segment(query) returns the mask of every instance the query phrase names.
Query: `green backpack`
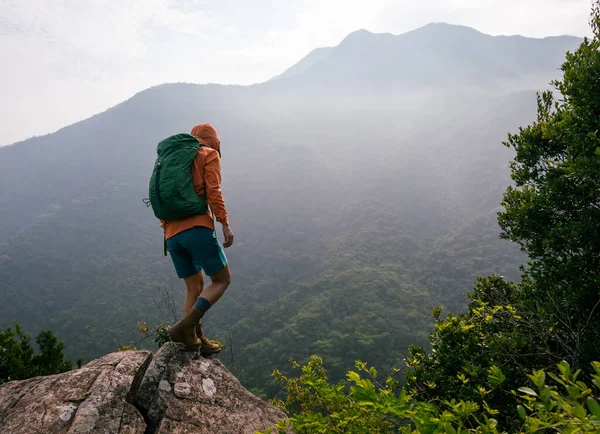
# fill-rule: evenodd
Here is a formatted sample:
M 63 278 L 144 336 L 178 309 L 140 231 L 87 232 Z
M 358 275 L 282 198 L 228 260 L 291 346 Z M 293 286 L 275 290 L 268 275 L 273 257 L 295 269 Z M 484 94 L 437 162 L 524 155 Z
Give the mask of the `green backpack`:
M 192 215 L 207 214 L 208 206 L 204 196 L 198 196 L 194 189 L 192 181 L 192 165 L 200 146 L 206 146 L 199 143 L 196 138 L 188 134 L 177 134 L 162 140 L 157 147 L 157 157 L 150 180 L 149 187 L 150 204 L 156 217 L 162 220 L 180 220 Z

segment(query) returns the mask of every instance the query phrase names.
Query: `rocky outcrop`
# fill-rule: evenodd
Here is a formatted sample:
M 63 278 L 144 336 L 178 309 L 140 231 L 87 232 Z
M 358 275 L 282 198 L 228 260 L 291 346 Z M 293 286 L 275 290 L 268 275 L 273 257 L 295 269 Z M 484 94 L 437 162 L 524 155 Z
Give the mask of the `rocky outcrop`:
M 91 362 L 79 369 L 67 373 L 12 382 L 0 386 L 0 432 L 5 433 L 112 433 L 143 434 L 147 425 L 133 404 L 136 390 L 151 359 L 151 353 L 146 351 L 113 353 Z
M 285 416 L 280 410 L 266 403 L 243 388 L 237 379 L 216 359 L 205 359 L 195 352 L 186 351 L 182 344 L 167 343 L 153 356 L 149 351 L 126 351 L 109 354 L 74 371 L 56 375 L 11 382 L 0 386 L 0 432 L 17 434 L 48 433 L 117 433 L 121 434 L 186 433 L 252 433 L 269 428 Z
M 180 344 L 166 343 L 150 364 L 137 393 L 137 403 L 145 413 L 151 430 L 160 434 L 175 433 L 252 433 L 257 430 L 261 431 L 273 426 L 275 422 L 286 416 L 280 410 L 266 403 L 246 390 L 232 374 L 215 358 L 208 359 L 198 358 L 196 353 L 182 351 Z

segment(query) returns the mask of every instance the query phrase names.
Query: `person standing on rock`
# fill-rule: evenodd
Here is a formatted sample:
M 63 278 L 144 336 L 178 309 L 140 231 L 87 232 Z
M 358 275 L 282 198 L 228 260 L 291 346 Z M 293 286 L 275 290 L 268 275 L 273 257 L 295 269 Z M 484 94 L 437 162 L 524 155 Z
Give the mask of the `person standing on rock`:
M 165 196 L 172 192 L 170 184 L 178 184 L 172 172 L 168 172 L 167 161 L 169 157 L 181 153 L 183 149 L 192 149 L 191 178 L 190 192 L 193 200 L 202 199 L 203 213 L 190 215 L 180 219 L 160 220 L 165 236 L 165 255 L 167 248 L 170 253 L 177 275 L 184 280 L 186 288 L 184 307 L 185 316 L 167 331 L 173 341 L 184 343 L 190 349 L 199 349 L 204 353 L 216 353 L 220 351 L 220 346 L 205 337 L 200 320 L 212 305 L 218 301 L 231 283 L 231 274 L 226 256 L 223 249 L 231 246 L 235 238 L 229 223 L 221 188 L 220 143 L 217 132 L 211 124 L 199 124 L 192 129 L 190 134 L 173 136 L 159 144 L 159 155 L 150 185 L 151 199 L 152 205 L 168 203 L 169 197 L 165 202 Z M 222 226 L 224 242 L 222 247 L 216 236 L 214 217 Z M 203 272 L 212 279 L 210 284 L 204 288 Z M 163 178 L 159 181 L 162 161 L 163 165 Z M 195 146 L 191 135 L 199 142 Z M 155 207 L 155 215 L 160 215 Z M 176 197 L 182 192 L 177 191 Z

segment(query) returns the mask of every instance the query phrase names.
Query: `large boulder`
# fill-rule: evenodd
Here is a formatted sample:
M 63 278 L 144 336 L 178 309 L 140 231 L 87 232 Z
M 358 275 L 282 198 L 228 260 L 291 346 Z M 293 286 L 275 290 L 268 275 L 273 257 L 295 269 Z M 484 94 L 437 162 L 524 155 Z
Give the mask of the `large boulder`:
M 213 358 L 207 359 L 199 357 L 197 353 L 185 351 L 182 344 L 167 343 L 160 350 L 150 364 L 138 390 L 136 402 L 145 413 L 150 427 L 150 431 L 161 434 L 172 433 L 182 434 L 187 433 L 209 434 L 216 433 L 252 433 L 274 427 L 275 422 L 286 417 L 281 410 L 266 403 L 245 389 L 235 377 L 222 364 L 219 360 Z
M 0 432 L 16 434 L 49 433 L 94 433 L 145 434 L 146 424 L 141 414 L 135 407 L 135 394 L 153 354 L 148 351 L 125 351 L 110 354 L 89 363 L 80 369 L 61 374 L 10 382 L 0 386 Z
M 187 351 L 182 344 L 166 343 L 154 356 L 148 351 L 128 351 L 113 353 L 91 362 L 79 369 L 61 374 L 7 383 L 0 386 L 0 433 L 22 434 L 43 433 L 113 433 L 117 434 L 192 433 L 245 434 L 273 427 L 277 421 L 285 418 L 285 414 L 247 391 L 231 373 L 216 358 L 205 359 L 196 352 Z

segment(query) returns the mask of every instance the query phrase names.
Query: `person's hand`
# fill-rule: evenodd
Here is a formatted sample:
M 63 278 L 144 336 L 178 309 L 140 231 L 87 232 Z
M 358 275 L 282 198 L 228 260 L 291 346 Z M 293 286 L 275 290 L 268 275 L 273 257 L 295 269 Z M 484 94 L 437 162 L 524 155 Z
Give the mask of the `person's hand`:
M 230 247 L 233 243 L 234 239 L 234 234 L 230 226 L 228 225 L 223 225 L 223 229 L 224 241 L 223 247 L 226 248 Z

